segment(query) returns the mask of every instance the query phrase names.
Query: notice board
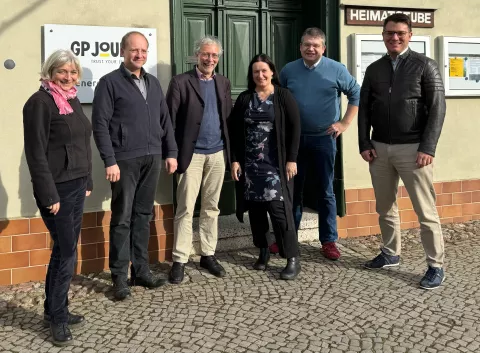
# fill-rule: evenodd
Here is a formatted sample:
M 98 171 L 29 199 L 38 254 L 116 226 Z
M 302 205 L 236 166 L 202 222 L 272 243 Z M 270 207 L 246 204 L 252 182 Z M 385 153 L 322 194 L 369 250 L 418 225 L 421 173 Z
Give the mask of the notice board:
M 440 63 L 440 67 L 445 86 L 445 91 L 447 96 L 480 96 L 480 38 L 474 37 L 438 37 L 437 44 L 439 48 Z
M 382 35 L 362 34 L 352 34 L 352 54 L 351 72 L 361 86 L 366 69 L 370 64 L 379 59 L 388 53 L 384 44 Z M 412 38 L 409 45 L 410 49 L 423 54 L 431 58 L 430 45 L 430 36 L 412 36 Z

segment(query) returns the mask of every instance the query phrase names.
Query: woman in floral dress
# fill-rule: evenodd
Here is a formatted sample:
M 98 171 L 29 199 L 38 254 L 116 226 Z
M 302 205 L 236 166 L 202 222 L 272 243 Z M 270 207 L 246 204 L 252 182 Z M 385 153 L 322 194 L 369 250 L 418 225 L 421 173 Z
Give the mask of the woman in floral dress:
M 231 177 L 236 181 L 237 218 L 243 223 L 243 213 L 248 210 L 254 245 L 260 249 L 260 255 L 253 267 L 258 270 L 266 270 L 270 255 L 267 240 L 269 232 L 268 214 L 270 215 L 277 244 L 281 256 L 287 259 L 287 264 L 280 277 L 286 280 L 297 278 L 301 268 L 299 259 L 298 242 L 292 214 L 293 180 L 297 170 L 296 164 L 300 135 L 300 121 L 298 108 L 294 99 L 288 90 L 279 87 L 277 72 L 275 66 L 266 54 L 255 55 L 250 64 L 248 70 L 248 90 L 239 95 L 228 123 L 232 155 Z

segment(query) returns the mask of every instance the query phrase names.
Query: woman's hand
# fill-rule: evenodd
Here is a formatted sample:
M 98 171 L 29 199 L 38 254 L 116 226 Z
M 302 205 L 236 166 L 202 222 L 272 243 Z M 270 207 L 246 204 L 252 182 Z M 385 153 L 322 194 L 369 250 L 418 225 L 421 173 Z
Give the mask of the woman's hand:
M 87 190 L 86 193 L 86 197 L 90 196 L 92 191 Z
M 240 165 L 238 162 L 233 162 L 231 165 L 231 176 L 233 180 L 238 181 L 239 181 L 239 178 L 242 173 Z
M 55 215 L 57 214 L 60 208 L 60 202 L 58 202 L 50 206 L 47 206 L 47 209 L 49 209 L 51 214 Z
M 287 177 L 287 181 L 291 180 L 297 173 L 297 166 L 296 162 L 287 162 L 286 165 Z

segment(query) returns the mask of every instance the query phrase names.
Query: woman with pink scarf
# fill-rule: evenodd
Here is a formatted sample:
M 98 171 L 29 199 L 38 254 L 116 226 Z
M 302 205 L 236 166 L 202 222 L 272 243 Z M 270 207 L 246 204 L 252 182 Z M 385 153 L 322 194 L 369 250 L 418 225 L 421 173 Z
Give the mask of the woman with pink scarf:
M 45 283 L 44 326 L 50 327 L 54 345 L 63 346 L 73 344 L 73 339 L 69 328 L 84 324 L 84 316 L 68 313 L 68 291 L 74 271 L 77 244 L 81 226 L 85 197 L 90 195 L 93 188 L 90 139 L 92 132 L 91 124 L 88 118 L 84 115 L 80 102 L 76 96 L 77 90 L 75 86 L 81 77 L 82 69 L 77 58 L 72 52 L 65 50 L 57 50 L 46 59 L 41 71 L 41 85 L 38 91 L 29 98 L 23 109 L 24 135 L 25 153 L 32 180 L 34 196 L 43 220 L 51 235 L 53 246 Z

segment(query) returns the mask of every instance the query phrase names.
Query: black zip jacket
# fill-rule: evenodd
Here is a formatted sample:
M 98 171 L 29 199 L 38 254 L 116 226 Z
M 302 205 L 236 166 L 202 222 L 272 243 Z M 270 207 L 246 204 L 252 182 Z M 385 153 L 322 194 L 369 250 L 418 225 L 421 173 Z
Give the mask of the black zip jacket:
M 73 109 L 73 113 L 61 116 L 52 96 L 42 88 L 37 92 L 30 97 L 23 108 L 24 142 L 26 159 L 31 175 L 34 192 L 42 207 L 47 207 L 61 201 L 54 183 L 60 183 L 87 176 L 87 190 L 93 191 L 91 152 L 90 140 L 92 133 L 91 123 L 84 114 L 78 98 L 70 99 L 69 103 Z
M 147 73 L 144 76 L 147 92 L 147 99 L 145 99 L 137 86 L 124 67 L 123 62 L 120 68 L 102 77 L 95 90 L 92 113 L 93 135 L 101 157 L 106 167 L 115 165 L 118 160 L 125 160 L 148 155 L 160 155 L 164 158 L 177 158 L 177 147 L 167 105 L 159 82 L 155 77 Z
M 394 72 L 390 57 L 387 55 L 376 61 L 367 68 L 361 89 L 358 119 L 358 136 L 360 153 L 373 148 L 372 140 L 388 144 L 396 144 L 419 143 L 418 151 L 434 156 L 437 144 L 442 128 L 446 111 L 445 95 L 443 83 L 436 62 L 424 55 L 408 49 L 404 54 L 398 57 L 399 62 Z M 370 139 L 370 133 L 371 127 L 373 131 Z

